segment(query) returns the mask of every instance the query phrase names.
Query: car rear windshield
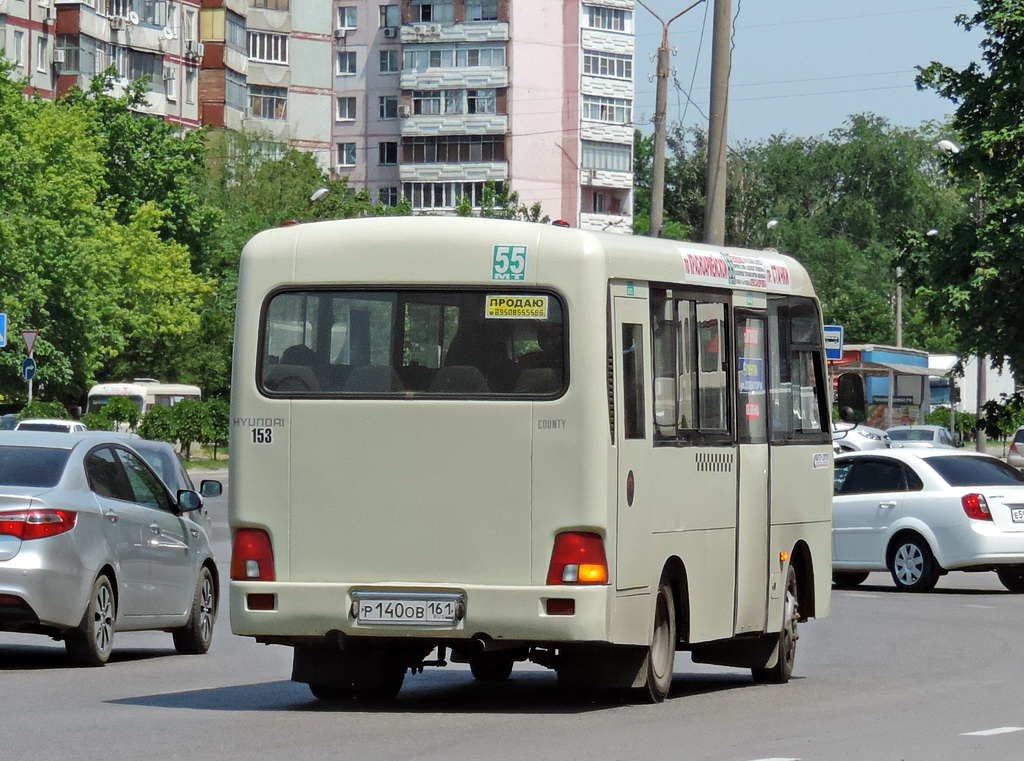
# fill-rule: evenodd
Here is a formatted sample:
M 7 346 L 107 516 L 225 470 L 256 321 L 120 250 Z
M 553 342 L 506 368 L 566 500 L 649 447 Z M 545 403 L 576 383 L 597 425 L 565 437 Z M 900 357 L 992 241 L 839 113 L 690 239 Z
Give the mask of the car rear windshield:
M 66 433 L 70 431 L 70 425 L 61 423 L 23 423 L 18 425 L 17 430 L 22 431 L 36 431 L 51 432 Z
M 551 292 L 497 289 L 417 290 L 324 290 L 283 291 L 272 295 L 264 310 L 258 380 L 263 391 L 273 397 L 384 397 L 406 399 L 443 396 L 473 398 L 517 398 L 554 397 L 563 393 L 567 380 L 565 312 L 560 298 Z
M 14 446 L 2 446 L 0 450 L 0 486 L 39 487 L 52 487 L 58 483 L 70 455 L 70 450 L 34 447 Z
M 999 460 L 989 457 L 975 457 L 963 455 L 957 456 L 928 458 L 927 463 L 951 486 L 983 486 L 1018 485 L 1024 482 L 1024 474 Z
M 916 441 L 925 442 L 932 441 L 934 437 L 930 430 L 894 430 L 890 429 L 887 433 L 892 441 Z

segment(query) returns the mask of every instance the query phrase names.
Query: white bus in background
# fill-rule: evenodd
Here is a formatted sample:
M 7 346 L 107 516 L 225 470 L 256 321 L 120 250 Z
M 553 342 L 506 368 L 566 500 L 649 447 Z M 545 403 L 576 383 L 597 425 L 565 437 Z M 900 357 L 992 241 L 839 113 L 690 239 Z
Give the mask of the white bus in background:
M 808 275 L 794 259 L 774 254 L 496 220 L 409 217 L 312 223 L 265 231 L 246 244 L 241 260 L 233 360 L 230 519 L 233 538 L 229 608 L 234 633 L 294 648 L 292 677 L 322 699 L 394 698 L 407 672 L 464 661 L 478 679 L 502 680 L 525 659 L 552 668 L 566 686 L 633 689 L 642 700 L 661 701 L 670 690 L 676 651 L 689 651 L 695 661 L 749 668 L 758 681 L 786 682 L 793 670 L 798 621 L 828 613 L 831 584 L 832 450 L 821 315 Z
M 103 383 L 95 385 L 88 392 L 87 413 L 98 413 L 116 396 L 128 397 L 138 408 L 143 416 L 155 406 L 169 407 L 185 399 L 201 399 L 201 390 L 198 386 L 183 384 L 163 383 L 154 379 L 137 378 L 129 382 L 121 382 Z

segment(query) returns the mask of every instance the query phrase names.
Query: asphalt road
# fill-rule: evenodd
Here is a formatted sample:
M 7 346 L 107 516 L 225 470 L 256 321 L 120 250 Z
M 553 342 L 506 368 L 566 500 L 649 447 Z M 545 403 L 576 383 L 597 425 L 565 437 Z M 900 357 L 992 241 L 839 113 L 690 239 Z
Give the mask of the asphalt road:
M 205 656 L 176 656 L 168 633 L 124 633 L 117 635 L 111 663 L 100 669 L 69 668 L 62 645 L 40 637 L 0 634 L 0 760 L 29 761 L 74 758 L 266 760 L 322 759 L 445 761 L 687 759 L 734 761 L 825 760 L 1006 760 L 1024 757 L 1024 665 L 1022 597 L 1005 592 L 992 574 L 950 574 L 933 593 L 917 595 L 896 593 L 887 575 L 875 574 L 859 590 L 834 592 L 832 616 L 801 627 L 795 680 L 785 686 L 755 685 L 747 672 L 694 664 L 681 652 L 669 700 L 654 706 L 572 700 L 558 691 L 553 673 L 535 666 L 518 666 L 509 683 L 479 684 L 460 664 L 409 676 L 396 703 L 385 707 L 327 706 L 313 700 L 306 686 L 290 683 L 290 651 L 232 636 L 226 615 L 219 621 L 212 650 Z M 216 550 L 224 576 L 229 562 L 225 498 L 210 501 Z

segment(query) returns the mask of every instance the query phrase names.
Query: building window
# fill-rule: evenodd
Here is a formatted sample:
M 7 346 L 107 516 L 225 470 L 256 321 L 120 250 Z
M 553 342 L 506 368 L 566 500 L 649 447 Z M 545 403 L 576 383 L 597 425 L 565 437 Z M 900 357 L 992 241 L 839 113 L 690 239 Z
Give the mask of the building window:
M 632 145 L 583 141 L 582 145 L 581 168 L 586 169 L 604 170 L 624 172 L 632 172 Z
M 168 17 L 168 0 L 136 0 L 135 7 L 143 23 L 161 27 L 167 25 Z
M 249 103 L 252 117 L 275 120 L 287 120 L 287 88 L 250 84 L 249 89 Z
M 24 67 L 24 45 L 25 33 L 19 30 L 15 30 L 13 36 L 13 49 L 10 51 L 11 57 L 16 66 Z
M 382 96 L 378 98 L 378 107 L 379 111 L 378 115 L 380 119 L 396 119 L 398 116 L 398 96 Z
M 251 0 L 251 4 L 253 8 L 258 8 L 270 10 L 285 11 L 289 11 L 289 0 Z
M 225 101 L 227 106 L 240 110 L 246 109 L 248 101 L 248 90 L 245 76 L 236 72 L 231 69 L 226 69 L 225 82 Z
M 431 50 L 405 49 L 405 69 L 420 72 L 435 68 L 458 68 L 481 67 L 501 68 L 505 66 L 505 47 L 488 47 L 484 48 L 435 49 Z
M 413 91 L 412 97 L 413 109 L 413 115 L 436 115 L 441 113 L 441 93 L 438 91 Z
M 397 187 L 383 187 L 378 190 L 377 201 L 380 204 L 390 206 L 397 206 L 399 202 L 399 193 Z
M 173 66 L 165 66 L 163 74 L 164 86 L 165 94 L 168 100 L 176 101 L 178 98 L 178 92 L 177 69 Z
M 379 6 L 379 28 L 392 27 L 392 28 L 401 26 L 401 10 L 399 5 L 396 4 L 392 5 L 383 5 Z
M 603 214 L 605 211 L 605 194 L 602 192 L 593 192 L 593 202 L 592 207 L 594 213 Z
M 602 7 L 586 6 L 587 27 L 612 31 L 631 31 L 632 13 L 626 10 Z
M 338 142 L 338 166 L 349 167 L 355 167 L 355 142 Z
M 187 68 L 185 71 L 185 99 L 186 103 L 193 104 L 195 103 L 196 96 L 197 74 L 197 70 L 192 68 Z
M 46 72 L 47 62 L 48 38 L 44 36 L 40 36 L 36 38 L 36 68 L 38 72 Z
M 582 114 L 584 119 L 615 124 L 631 124 L 631 101 L 627 99 L 601 97 L 597 96 L 584 96 Z
M 247 33 L 245 25 L 245 18 L 231 11 L 227 11 L 226 40 L 226 44 L 232 48 L 243 52 L 247 50 Z
M 262 62 L 288 64 L 288 36 L 286 35 L 263 32 L 248 32 L 248 55 L 251 60 Z
M 56 50 L 63 51 L 64 61 L 60 64 L 59 68 L 61 72 L 80 72 L 81 59 L 80 38 L 78 34 L 63 34 L 56 37 Z
M 398 142 L 380 142 L 378 145 L 378 161 L 380 165 L 395 165 L 398 161 Z
M 389 50 L 383 50 L 379 51 L 379 72 L 382 74 L 400 73 L 400 64 L 399 51 L 394 48 Z
M 466 5 L 466 21 L 496 21 L 498 18 L 498 0 L 467 0 Z
M 468 198 L 473 209 L 480 209 L 483 198 L 485 183 L 481 182 L 448 182 L 446 183 L 404 183 L 403 188 L 404 197 L 410 200 L 412 208 L 416 210 L 453 210 L 461 198 Z M 495 189 L 500 191 L 504 183 L 496 182 Z
M 411 164 L 434 163 L 466 163 L 505 162 L 505 139 L 503 135 L 453 135 L 451 136 L 431 136 L 407 138 L 403 143 L 402 162 Z
M 492 88 L 488 89 L 466 90 L 467 114 L 492 114 L 496 112 L 496 91 Z
M 621 79 L 632 80 L 632 58 L 627 55 L 586 51 L 584 55 L 584 74 Z
M 356 118 L 356 97 L 337 97 L 337 112 L 336 121 L 354 121 Z
M 106 14 L 109 16 L 127 17 L 132 10 L 131 4 L 132 6 L 131 0 L 107 0 L 106 7 Z
M 454 21 L 455 0 L 409 0 L 411 19 L 413 23 L 422 22 L 446 22 L 450 23 Z
M 162 89 L 163 66 L 161 58 L 153 54 L 132 50 L 129 54 L 129 78 L 133 80 L 145 80 L 148 84 L 150 90 Z
M 357 73 L 356 68 L 356 53 L 351 51 L 342 51 L 337 53 L 337 75 L 353 75 Z
M 355 30 L 357 27 L 357 7 L 353 6 L 346 6 L 337 8 L 337 29 L 348 29 Z

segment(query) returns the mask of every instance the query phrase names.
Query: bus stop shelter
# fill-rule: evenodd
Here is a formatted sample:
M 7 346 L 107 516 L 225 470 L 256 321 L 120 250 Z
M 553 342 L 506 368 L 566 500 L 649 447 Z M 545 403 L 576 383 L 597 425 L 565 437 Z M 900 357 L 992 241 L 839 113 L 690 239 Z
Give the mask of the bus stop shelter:
M 847 362 L 836 362 L 831 365 L 831 372 L 836 376 L 847 373 L 853 373 L 863 377 L 866 387 L 868 377 L 884 377 L 888 379 L 886 396 L 874 395 L 866 400 L 870 404 L 884 404 L 886 408 L 885 413 L 885 429 L 893 426 L 893 409 L 899 405 L 917 408 L 914 423 L 924 424 L 929 402 L 929 378 L 933 376 L 941 377 L 943 373 L 933 368 L 888 362 L 854 360 Z

